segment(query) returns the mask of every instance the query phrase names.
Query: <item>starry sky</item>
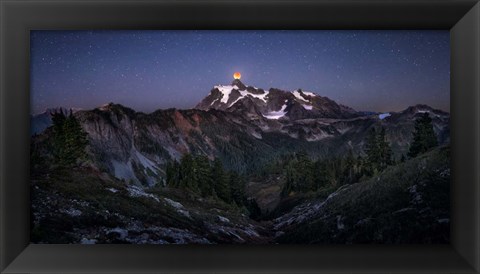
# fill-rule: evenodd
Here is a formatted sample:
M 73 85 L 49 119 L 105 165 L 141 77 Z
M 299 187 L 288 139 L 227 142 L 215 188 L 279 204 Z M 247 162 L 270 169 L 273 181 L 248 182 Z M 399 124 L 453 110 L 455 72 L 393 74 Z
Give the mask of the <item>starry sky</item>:
M 159 109 L 174 108 L 191 108 L 207 96 L 214 85 L 231 83 L 234 72 L 241 72 L 243 84 L 267 89 L 272 87 L 288 90 L 300 89 L 314 92 L 360 111 L 400 111 L 412 105 L 421 103 L 446 111 L 450 110 L 450 40 L 448 31 L 419 30 L 415 31 L 350 31 L 346 30 L 328 31 L 132 31 L 109 30 L 105 31 L 31 31 L 31 113 L 42 113 L 46 108 L 59 107 L 91 109 L 109 102 L 118 103 L 146 113 Z

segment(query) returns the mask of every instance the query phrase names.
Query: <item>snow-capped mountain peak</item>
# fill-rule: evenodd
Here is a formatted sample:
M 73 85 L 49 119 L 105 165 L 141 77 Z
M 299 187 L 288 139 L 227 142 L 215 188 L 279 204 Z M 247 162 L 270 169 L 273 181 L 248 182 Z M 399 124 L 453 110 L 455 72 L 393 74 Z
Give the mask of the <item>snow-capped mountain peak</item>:
M 208 95 L 195 107 L 198 109 L 207 110 L 214 109 L 231 112 L 238 112 L 243 114 L 250 119 L 272 119 L 277 120 L 282 117 L 292 120 L 314 118 L 351 118 L 359 115 L 352 109 L 338 104 L 329 98 L 320 96 L 316 93 L 299 89 L 291 91 L 286 91 L 274 88 L 266 90 L 252 86 L 247 86 L 238 79 L 236 79 L 229 85 L 215 85 Z
M 260 103 L 266 104 L 269 92 L 259 88 L 244 85 L 239 79 L 233 81 L 231 85 L 217 85 L 212 89 L 210 93 L 196 108 L 203 109 L 216 109 L 225 110 L 231 107 L 238 102 L 245 98 L 249 98 L 255 101 L 260 100 L 256 103 L 262 104 Z

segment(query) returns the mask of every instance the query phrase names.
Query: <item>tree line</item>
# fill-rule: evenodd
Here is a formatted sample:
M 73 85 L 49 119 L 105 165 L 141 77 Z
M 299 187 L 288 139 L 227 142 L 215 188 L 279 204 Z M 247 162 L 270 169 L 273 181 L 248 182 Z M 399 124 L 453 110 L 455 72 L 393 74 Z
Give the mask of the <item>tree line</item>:
M 275 163 L 278 171 L 282 172 L 285 182 L 281 195 L 285 196 L 293 192 L 302 192 L 315 191 L 324 187 L 337 187 L 346 184 L 354 183 L 373 176 L 384 170 L 389 166 L 397 164 L 397 162 L 394 158 L 391 146 L 386 137 L 386 129 L 382 127 L 378 129 L 372 128 L 366 138 L 364 149 L 365 156 L 354 156 L 353 151 L 350 149 L 346 156 L 329 159 L 321 159 L 316 161 L 312 161 L 305 152 L 295 153 L 291 155 L 285 156 Z M 402 155 L 400 162 L 404 161 L 408 158 L 413 158 L 423 153 L 427 152 L 438 145 L 437 138 L 434 131 L 432 121 L 428 113 L 423 113 L 415 122 L 412 141 L 407 156 Z
M 212 161 L 204 155 L 193 155 L 189 153 L 183 155 L 179 162 L 175 160 L 166 164 L 166 182 L 167 186 L 191 191 L 196 193 L 204 197 L 209 197 L 222 200 L 226 203 L 240 207 L 244 207 L 249 211 L 251 215 L 258 214 L 259 209 L 255 202 L 246 198 L 245 191 L 246 178 L 242 175 L 236 172 L 225 169 L 221 160 L 216 158 Z

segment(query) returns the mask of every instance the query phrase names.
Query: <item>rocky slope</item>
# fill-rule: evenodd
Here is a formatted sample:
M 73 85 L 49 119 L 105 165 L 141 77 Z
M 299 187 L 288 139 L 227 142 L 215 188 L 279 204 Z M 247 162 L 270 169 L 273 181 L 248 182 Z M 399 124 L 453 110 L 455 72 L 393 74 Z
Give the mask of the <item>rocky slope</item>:
M 264 243 L 272 237 L 260 224 L 248 218 L 243 210 L 213 199 L 204 199 L 192 193 L 166 188 L 152 188 L 146 189 L 117 180 L 109 175 L 87 167 L 59 170 L 54 172 L 35 174 L 32 184 L 32 230 L 31 240 L 35 243 L 73 243 L 96 244 L 116 243 L 135 244 L 203 244 L 226 243 Z

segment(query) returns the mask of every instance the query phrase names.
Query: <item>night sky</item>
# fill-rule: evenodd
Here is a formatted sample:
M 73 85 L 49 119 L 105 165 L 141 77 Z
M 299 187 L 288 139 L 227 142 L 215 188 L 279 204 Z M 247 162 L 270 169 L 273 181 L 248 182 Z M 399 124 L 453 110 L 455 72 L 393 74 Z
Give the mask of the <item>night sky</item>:
M 266 89 L 272 87 L 288 90 L 301 89 L 311 91 L 358 110 L 369 111 L 398 111 L 419 103 L 449 111 L 450 95 L 449 31 L 443 31 L 31 31 L 31 95 L 32 113 L 39 113 L 50 107 L 59 107 L 91 109 L 109 102 L 119 103 L 139 111 L 148 112 L 168 108 L 192 108 L 206 96 L 215 84 L 230 84 L 236 71 L 242 74 L 242 83 Z

